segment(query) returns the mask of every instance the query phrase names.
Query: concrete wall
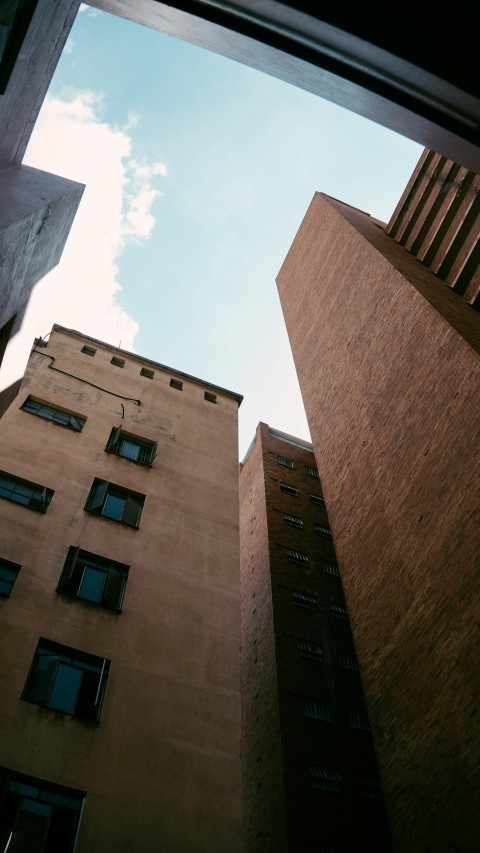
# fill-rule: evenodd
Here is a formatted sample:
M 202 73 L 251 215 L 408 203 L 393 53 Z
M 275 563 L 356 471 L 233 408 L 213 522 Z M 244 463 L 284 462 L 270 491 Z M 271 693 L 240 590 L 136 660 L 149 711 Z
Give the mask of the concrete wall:
M 0 499 L 0 556 L 23 565 L 10 599 L 0 601 L 2 612 L 0 765 L 87 792 L 76 853 L 149 851 L 214 851 L 241 850 L 240 706 L 239 689 L 238 456 L 237 423 L 238 397 L 130 354 L 57 328 L 45 346 L 32 354 L 20 393 L 1 421 L 0 468 L 56 490 L 46 515 Z M 97 726 L 20 700 L 39 636 L 112 660 L 100 722 Z M 70 545 L 131 565 L 122 614 L 59 595 L 55 589 Z M 147 495 L 139 530 L 85 512 L 84 505 L 95 476 Z M 160 443 L 152 469 L 104 452 L 111 428 L 119 425 L 129 433 Z M 88 418 L 80 434 L 18 409 L 28 394 Z M 109 363 L 113 354 L 127 360 L 123 369 Z M 97 348 L 94 358 L 80 352 L 84 343 Z M 217 404 L 204 400 L 204 390 L 217 392 Z M 183 380 L 182 392 L 169 386 L 170 377 Z M 154 370 L 154 379 L 139 376 L 143 366 Z
M 480 782 L 478 765 L 472 746 L 479 736 L 477 639 L 478 521 L 479 360 L 478 314 L 390 238 L 366 214 L 316 194 L 280 272 L 277 281 L 324 490 L 360 664 L 396 850 L 407 853 L 446 850 L 471 853 L 480 846 L 480 823 L 476 817 L 476 793 Z

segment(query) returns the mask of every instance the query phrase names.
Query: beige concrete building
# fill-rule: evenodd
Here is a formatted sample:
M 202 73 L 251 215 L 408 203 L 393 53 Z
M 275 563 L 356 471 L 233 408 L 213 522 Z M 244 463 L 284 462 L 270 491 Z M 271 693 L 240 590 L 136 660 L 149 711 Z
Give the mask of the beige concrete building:
M 36 340 L 18 396 L 2 419 L 0 437 L 0 551 L 1 633 L 0 850 L 33 852 L 139 853 L 241 850 L 240 704 L 239 699 L 238 445 L 236 421 L 241 396 L 56 325 L 47 342 Z

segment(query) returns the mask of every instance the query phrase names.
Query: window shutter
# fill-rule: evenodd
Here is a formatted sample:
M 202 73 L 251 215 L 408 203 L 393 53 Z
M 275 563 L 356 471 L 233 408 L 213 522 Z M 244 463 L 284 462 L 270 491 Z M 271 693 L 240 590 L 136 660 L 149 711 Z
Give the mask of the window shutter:
M 107 451 L 112 451 L 115 445 L 118 441 L 120 437 L 121 431 L 121 427 L 117 427 L 112 429 L 107 445 Z
M 83 427 L 84 423 L 82 420 L 72 415 L 69 420 L 68 425 L 68 427 L 76 431 L 81 431 Z
M 72 582 L 75 568 L 78 559 L 79 551 L 79 547 L 70 546 L 65 562 L 63 570 L 58 587 L 59 591 L 69 592 L 67 593 L 75 594 L 78 589 L 79 580 L 76 585 Z
M 47 703 L 54 683 L 59 661 L 58 656 L 41 654 L 36 657 L 33 670 L 28 680 L 25 691 L 25 699 L 35 702 L 42 703 Z
M 128 494 L 126 498 L 122 521 L 126 524 L 136 527 L 138 527 L 141 513 L 142 505 L 138 498 Z
M 82 673 L 81 683 L 77 698 L 74 712 L 76 716 L 92 720 L 98 720 L 98 713 L 97 696 L 100 684 L 101 673 L 86 669 Z
M 122 604 L 124 589 L 127 577 L 112 567 L 109 573 L 103 597 L 104 603 L 113 609 L 120 610 Z
M 44 512 L 46 511 L 48 505 L 47 502 L 47 490 L 45 486 L 42 491 L 40 496 L 38 498 L 34 495 L 30 498 L 29 505 L 34 508 L 37 508 Z
M 108 488 L 108 482 L 100 479 L 95 479 L 95 480 L 87 500 L 86 509 L 96 512 L 101 512 Z
M 158 443 L 159 445 L 158 439 L 152 447 L 151 446 L 151 451 L 149 460 L 148 465 L 152 465 L 154 460 L 156 457 L 158 450 Z

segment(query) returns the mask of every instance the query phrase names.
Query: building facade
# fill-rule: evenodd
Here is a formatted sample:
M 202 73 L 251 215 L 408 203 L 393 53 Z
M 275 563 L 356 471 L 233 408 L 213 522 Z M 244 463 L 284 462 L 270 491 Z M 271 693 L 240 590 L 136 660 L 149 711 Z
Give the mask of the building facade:
M 47 341 L 36 341 L 18 396 L 2 419 L 0 449 L 0 585 L 2 617 L 1 651 L 0 848 L 11 853 L 124 851 L 128 853 L 241 850 L 240 703 L 239 699 L 238 454 L 237 424 L 239 395 L 56 325 Z
M 242 606 L 241 674 L 244 831 L 246 853 L 289 851 L 293 853 L 388 853 L 391 843 L 358 664 L 321 485 L 311 444 L 259 424 L 253 443 L 240 471 L 241 590 Z
M 465 236 L 463 257 L 453 250 L 443 270 L 456 268 L 462 286 L 455 292 L 457 277 L 443 281 L 440 277 L 441 261 L 436 254 L 436 271 L 425 257 L 431 246 L 450 248 L 461 223 L 454 215 L 462 201 L 461 186 L 430 192 L 445 163 L 433 163 L 429 176 L 417 174 L 388 228 L 357 209 L 316 193 L 282 267 L 277 282 L 328 508 L 360 665 L 395 849 L 403 853 L 445 851 L 472 853 L 480 848 L 480 827 L 475 804 L 480 781 L 478 757 L 479 717 L 478 712 L 479 669 L 477 653 L 479 542 L 479 442 L 480 322 L 474 278 L 460 278 L 474 248 Z M 442 202 L 451 212 L 451 229 L 433 224 Z M 400 245 L 403 227 L 399 219 L 426 240 Z M 409 205 L 417 189 L 425 194 L 420 205 Z M 478 219 L 470 215 L 470 226 L 478 231 Z M 393 227 L 399 240 L 387 233 Z

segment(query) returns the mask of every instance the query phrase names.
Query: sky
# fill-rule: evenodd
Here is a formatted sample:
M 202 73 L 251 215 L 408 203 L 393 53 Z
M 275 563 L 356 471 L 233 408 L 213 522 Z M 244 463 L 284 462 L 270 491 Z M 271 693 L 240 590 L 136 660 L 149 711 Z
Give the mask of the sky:
M 275 282 L 276 277 L 315 192 L 324 192 L 388 222 L 424 147 L 296 87 L 198 47 L 82 4 L 52 81 L 25 156 L 25 163 L 87 185 L 60 263 L 34 289 L 23 327 L 7 350 L 0 378 L 0 391 L 23 373 L 29 346 L 35 336 L 45 336 L 56 322 L 245 396 L 239 414 L 239 459 L 243 458 L 260 421 L 309 441 L 309 431 Z

